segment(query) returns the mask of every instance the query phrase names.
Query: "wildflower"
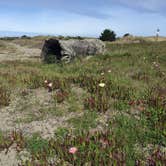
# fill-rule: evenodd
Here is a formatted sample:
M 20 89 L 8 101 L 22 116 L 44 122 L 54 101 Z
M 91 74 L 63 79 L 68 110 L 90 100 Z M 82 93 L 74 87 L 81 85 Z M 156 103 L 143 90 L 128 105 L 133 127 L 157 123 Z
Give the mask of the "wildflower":
M 113 71 L 109 70 L 108 69 L 108 73 L 111 73 Z
M 53 83 L 49 83 L 48 86 L 49 87 L 51 88 L 53 85 Z
M 101 73 L 101 75 L 104 75 L 104 73 Z
M 100 83 L 99 86 L 103 88 L 104 86 L 105 88 L 105 83 Z
M 156 62 L 153 62 L 153 66 L 156 68 L 159 68 L 160 65 Z
M 158 62 L 153 62 L 154 65 L 158 64 L 156 63 Z
M 53 83 L 51 81 L 48 85 L 47 83 L 48 92 L 50 92 L 54 89 L 52 89 Z
M 71 147 L 69 150 L 69 153 L 74 154 L 79 150 L 75 147 Z
M 158 68 L 159 66 L 159 64 L 157 64 L 154 66 Z
M 48 80 L 45 80 L 44 83 L 47 84 L 48 82 Z

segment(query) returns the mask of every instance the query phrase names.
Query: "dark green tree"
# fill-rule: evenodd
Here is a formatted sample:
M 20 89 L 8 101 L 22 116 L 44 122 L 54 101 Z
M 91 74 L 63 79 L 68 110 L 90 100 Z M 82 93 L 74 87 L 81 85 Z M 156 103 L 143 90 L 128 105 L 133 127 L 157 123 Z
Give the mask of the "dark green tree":
M 116 39 L 116 33 L 114 31 L 107 29 L 106 29 L 101 33 L 100 40 L 105 41 L 115 41 Z
M 131 36 L 130 33 L 127 33 L 122 36 L 125 37 Z

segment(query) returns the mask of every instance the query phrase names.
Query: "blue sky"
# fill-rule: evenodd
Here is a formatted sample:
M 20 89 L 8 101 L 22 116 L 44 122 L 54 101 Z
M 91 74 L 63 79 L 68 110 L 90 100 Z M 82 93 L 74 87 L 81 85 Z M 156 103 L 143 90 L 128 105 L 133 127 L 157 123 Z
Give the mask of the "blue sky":
M 157 28 L 159 27 L 161 31 L 161 36 L 166 36 L 166 4 L 165 0 L 100 0 L 0 0 L 0 31 L 14 31 L 31 32 L 35 32 L 47 34 L 66 35 L 95 36 L 99 36 L 103 29 L 108 28 L 113 30 L 120 36 L 126 33 L 130 33 L 134 35 L 151 36 L 155 34 Z

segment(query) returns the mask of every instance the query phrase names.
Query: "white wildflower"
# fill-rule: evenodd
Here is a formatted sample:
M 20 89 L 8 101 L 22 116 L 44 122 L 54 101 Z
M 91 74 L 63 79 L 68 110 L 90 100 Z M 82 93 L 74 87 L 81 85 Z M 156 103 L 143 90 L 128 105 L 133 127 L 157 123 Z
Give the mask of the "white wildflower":
M 103 88 L 104 86 L 105 88 L 105 83 L 100 83 L 99 86 Z

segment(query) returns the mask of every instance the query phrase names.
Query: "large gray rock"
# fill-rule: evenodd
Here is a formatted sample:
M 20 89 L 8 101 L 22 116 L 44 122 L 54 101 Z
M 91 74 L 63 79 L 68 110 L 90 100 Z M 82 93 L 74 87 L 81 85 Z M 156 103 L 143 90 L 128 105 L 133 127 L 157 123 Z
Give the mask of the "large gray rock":
M 50 40 L 46 40 L 43 46 L 41 56 L 43 60 L 44 61 L 49 63 L 58 61 L 62 60 L 69 61 L 75 57 L 78 56 L 85 56 L 92 55 L 103 54 L 105 51 L 105 43 L 97 39 L 91 39 L 77 40 L 73 39 L 69 40 L 65 40 L 49 39 Z

